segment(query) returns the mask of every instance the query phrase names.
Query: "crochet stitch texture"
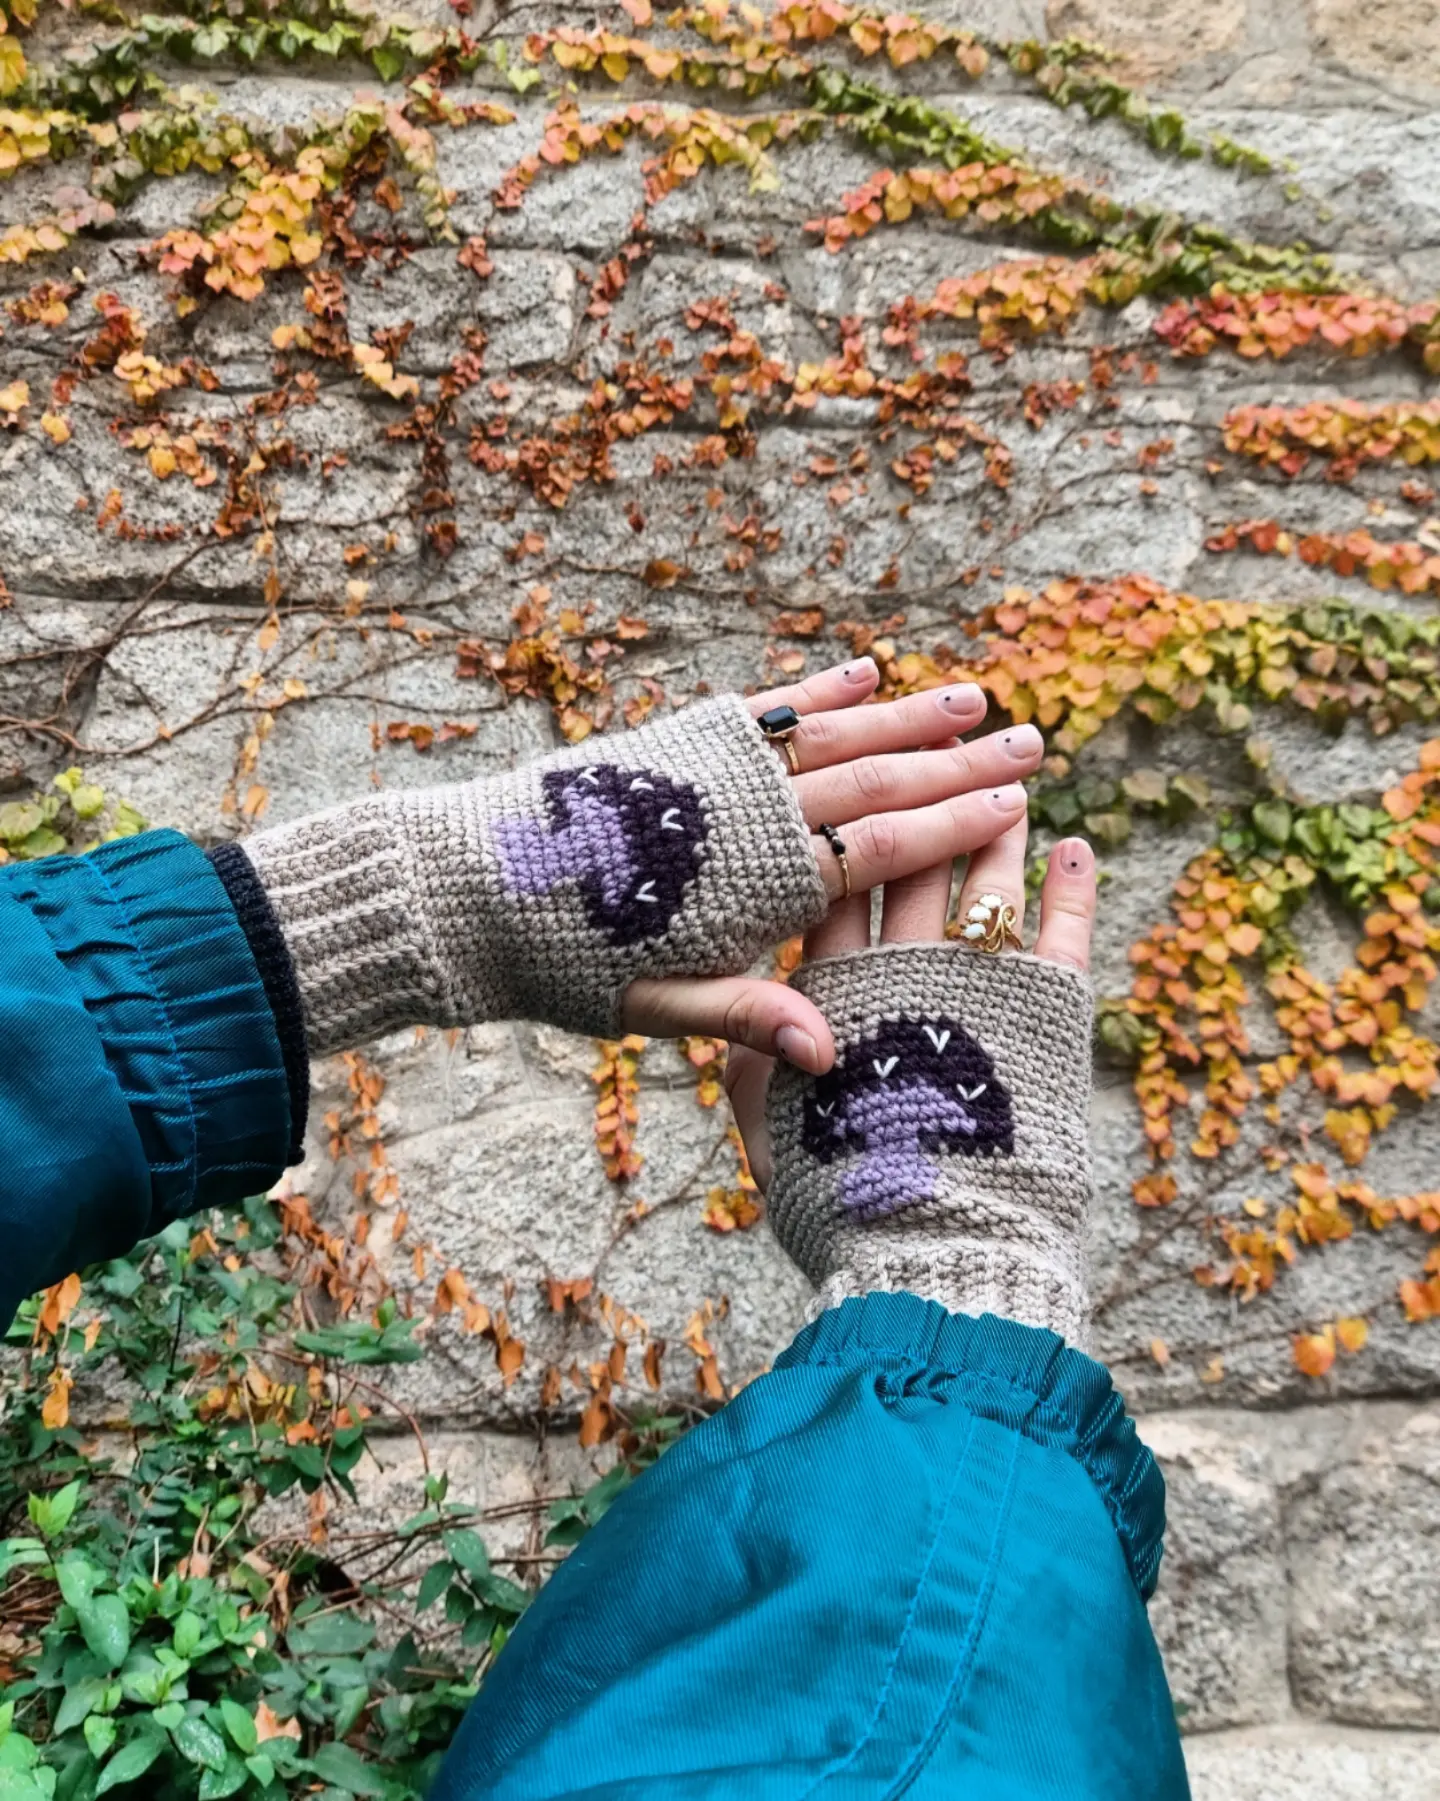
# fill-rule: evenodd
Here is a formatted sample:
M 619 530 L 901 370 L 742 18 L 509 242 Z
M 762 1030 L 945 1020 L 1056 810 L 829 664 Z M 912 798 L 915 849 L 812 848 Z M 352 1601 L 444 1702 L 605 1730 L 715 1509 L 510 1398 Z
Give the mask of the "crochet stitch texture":
M 1018 953 L 995 956 L 947 944 L 887 946 L 803 966 L 793 981 L 824 1013 L 836 1038 L 837 1065 L 819 1079 L 778 1065 L 767 1098 L 774 1168 L 767 1209 L 777 1238 L 819 1289 L 817 1310 L 874 1290 L 907 1290 L 962 1314 L 990 1313 L 1054 1330 L 1081 1349 L 1089 1338 L 1083 1239 L 1090 1194 L 1091 993 L 1087 977 L 1070 968 Z
M 243 843 L 280 922 L 299 982 L 310 1051 L 318 1056 L 416 1023 L 453 1026 L 507 1018 L 538 1020 L 594 1035 L 616 1036 L 624 988 L 639 976 L 739 973 L 769 945 L 819 921 L 829 904 L 800 807 L 784 769 L 739 699 L 733 696 L 698 704 L 629 733 L 554 753 L 512 773 L 468 783 L 382 794 L 255 835 Z

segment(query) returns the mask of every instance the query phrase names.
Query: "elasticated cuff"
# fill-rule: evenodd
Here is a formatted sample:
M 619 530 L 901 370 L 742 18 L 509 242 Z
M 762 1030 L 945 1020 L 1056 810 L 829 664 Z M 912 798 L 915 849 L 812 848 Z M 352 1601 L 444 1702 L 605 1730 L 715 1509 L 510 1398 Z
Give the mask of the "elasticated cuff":
M 251 863 L 237 844 L 227 842 L 212 849 L 207 855 L 230 900 L 250 948 L 271 1009 L 285 1069 L 290 1103 L 290 1131 L 286 1162 L 292 1165 L 302 1160 L 308 1114 L 310 1071 L 303 1007 L 295 970 L 278 919 Z
M 877 1292 L 844 1301 L 804 1328 L 775 1364 L 776 1369 L 802 1365 L 841 1366 L 874 1372 L 882 1395 L 922 1395 L 942 1402 L 952 1400 L 1041 1444 L 1062 1449 L 1084 1468 L 1104 1501 L 1138 1591 L 1146 1601 L 1154 1591 L 1161 1561 L 1165 1520 L 1165 1486 L 1160 1467 L 1140 1440 L 1106 1369 L 1052 1332 L 995 1317 L 956 1314 L 912 1294 Z
M 103 845 L 89 855 L 33 863 L 11 890 L 30 907 L 77 986 L 102 1042 L 106 1060 L 126 1100 L 151 1171 L 150 1233 L 200 1207 L 229 1203 L 270 1188 L 283 1171 L 290 1134 L 289 1085 L 272 1012 L 250 948 L 223 886 L 203 851 L 177 832 L 157 831 Z

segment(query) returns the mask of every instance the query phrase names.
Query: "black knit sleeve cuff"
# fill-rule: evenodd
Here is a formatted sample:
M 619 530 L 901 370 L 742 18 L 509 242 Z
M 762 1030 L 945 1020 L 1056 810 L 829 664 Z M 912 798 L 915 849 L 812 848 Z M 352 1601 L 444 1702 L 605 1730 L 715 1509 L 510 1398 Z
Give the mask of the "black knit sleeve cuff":
M 294 1165 L 302 1159 L 309 1098 L 309 1062 L 304 1015 L 295 969 L 275 911 L 248 857 L 237 843 L 225 843 L 206 853 L 227 893 L 249 945 L 273 1015 L 289 1089 L 291 1126 L 287 1163 Z

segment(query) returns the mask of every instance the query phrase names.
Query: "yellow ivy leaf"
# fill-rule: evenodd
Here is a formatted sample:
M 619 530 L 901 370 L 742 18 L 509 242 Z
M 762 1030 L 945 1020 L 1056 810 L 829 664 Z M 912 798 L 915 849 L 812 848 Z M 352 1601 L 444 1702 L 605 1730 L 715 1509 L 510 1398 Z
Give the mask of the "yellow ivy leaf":
M 1336 1321 L 1336 1334 L 1339 1342 L 1343 1349 L 1350 1353 L 1359 1352 L 1368 1340 L 1368 1323 L 1361 1317 L 1345 1317 Z
M 150 468 L 157 479 L 164 480 L 174 473 L 178 465 L 175 453 L 169 446 L 155 445 L 150 448 L 147 459 Z
M 26 73 L 26 62 L 20 42 L 11 35 L 0 36 L 0 98 L 12 94 L 24 81 Z
M 0 414 L 16 415 L 29 404 L 30 392 L 27 381 L 16 380 L 0 390 Z
M 42 416 L 40 421 L 42 428 L 55 444 L 59 445 L 69 441 L 72 435 L 71 427 L 64 417 L 56 413 L 47 411 Z

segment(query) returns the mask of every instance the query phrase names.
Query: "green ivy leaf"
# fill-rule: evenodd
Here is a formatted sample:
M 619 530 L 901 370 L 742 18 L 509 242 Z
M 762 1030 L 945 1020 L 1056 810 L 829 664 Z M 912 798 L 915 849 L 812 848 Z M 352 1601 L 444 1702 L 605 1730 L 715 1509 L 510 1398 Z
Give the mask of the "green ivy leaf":
M 28 1512 L 31 1522 L 45 1539 L 53 1539 L 63 1532 L 73 1516 L 83 1488 L 82 1480 L 76 1479 L 50 1496 L 29 1495 L 28 1500 Z
M 146 1730 L 139 1736 L 130 1740 L 115 1753 L 101 1771 L 95 1790 L 97 1799 L 119 1785 L 136 1780 L 148 1770 L 160 1754 L 166 1742 L 163 1736 L 152 1730 Z
M 482 1580 L 490 1575 L 490 1562 L 485 1545 L 478 1535 L 471 1529 L 462 1527 L 446 1531 L 442 1536 L 445 1548 L 452 1560 L 471 1577 Z
M 129 1614 L 124 1600 L 117 1595 L 103 1595 L 88 1600 L 75 1610 L 86 1644 L 107 1669 L 118 1669 L 129 1649 L 131 1634 Z
M 191 1762 L 213 1771 L 224 1770 L 227 1758 L 227 1749 L 218 1732 L 199 1715 L 188 1715 L 173 1729 L 172 1734 L 177 1749 Z
M 349 1795 L 363 1797 L 379 1797 L 385 1794 L 385 1783 L 354 1749 L 342 1743 L 333 1742 L 321 1747 L 308 1762 L 314 1773 Z
M 1288 842 L 1292 829 L 1293 817 L 1290 805 L 1281 799 L 1272 799 L 1256 803 L 1251 810 L 1252 821 L 1263 839 L 1274 846 L 1282 847 Z
M 440 1559 L 430 1565 L 422 1578 L 416 1601 L 417 1611 L 426 1612 L 445 1591 L 455 1573 L 455 1567 L 448 1559 Z
M 56 1565 L 55 1574 L 63 1599 L 78 1611 L 94 1594 L 96 1588 L 104 1579 L 103 1573 L 82 1556 L 69 1556 Z
M 68 1684 L 59 1708 L 53 1721 L 52 1730 L 55 1736 L 61 1736 L 84 1723 L 103 1695 L 108 1685 L 104 1678 L 92 1676 Z
M 256 1752 L 258 1741 L 256 1722 L 250 1711 L 231 1698 L 223 1697 L 219 1704 L 225 1726 L 233 1742 L 242 1754 L 249 1756 Z
M 109 1716 L 92 1714 L 84 1721 L 83 1730 L 84 1738 L 92 1756 L 100 1763 L 107 1756 L 115 1741 L 118 1729 L 115 1720 Z
M 207 1767 L 201 1780 L 199 1790 L 199 1801 L 223 1801 L 224 1797 L 232 1796 L 248 1782 L 249 1774 L 245 1761 L 234 1753 L 227 1753 L 223 1767 L 217 1770 Z

